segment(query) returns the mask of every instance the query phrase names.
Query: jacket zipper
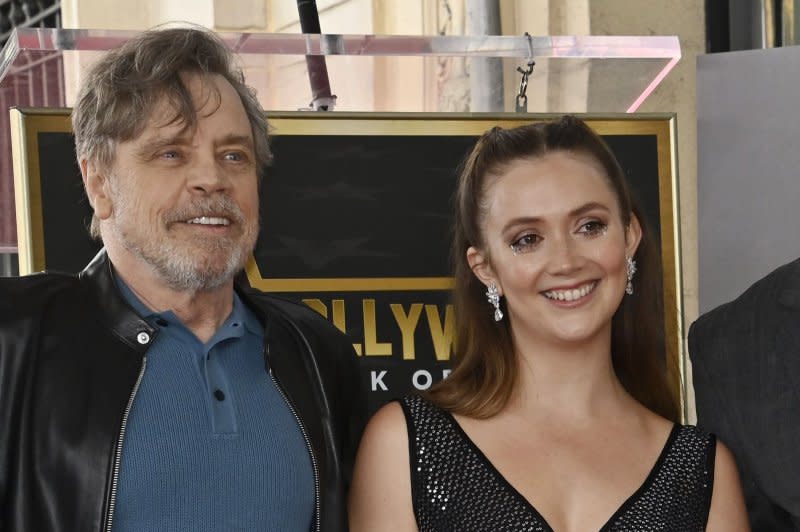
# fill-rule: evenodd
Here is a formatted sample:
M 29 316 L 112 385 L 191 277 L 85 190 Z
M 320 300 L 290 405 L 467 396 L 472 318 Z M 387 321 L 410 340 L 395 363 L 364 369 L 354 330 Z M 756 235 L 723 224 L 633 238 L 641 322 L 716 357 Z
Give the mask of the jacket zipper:
M 145 371 L 147 358 L 145 356 L 136 382 L 130 396 L 124 412 L 121 426 L 116 448 L 116 453 L 114 459 L 114 467 L 112 477 L 112 484 L 107 519 L 106 532 L 111 532 L 112 528 L 112 523 L 118 486 L 119 470 L 121 461 L 122 447 L 129 415 L 133 402 L 138 390 Z
M 269 368 L 269 375 L 297 422 L 303 436 L 311 458 L 314 475 L 315 495 L 315 500 L 316 532 L 321 532 L 321 517 L 320 513 L 321 509 L 318 464 L 312 448 L 311 443 L 304 426 L 298 414 L 286 395 L 282 387 L 277 380 L 273 373 L 271 365 Z

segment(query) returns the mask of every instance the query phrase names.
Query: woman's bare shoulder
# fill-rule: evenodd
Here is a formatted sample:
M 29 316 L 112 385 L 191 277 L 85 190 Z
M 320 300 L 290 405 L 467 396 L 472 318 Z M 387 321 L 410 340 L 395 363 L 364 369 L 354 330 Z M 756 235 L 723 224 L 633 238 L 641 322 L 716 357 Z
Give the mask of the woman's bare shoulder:
M 411 498 L 411 489 L 408 438 L 405 415 L 399 402 L 391 402 L 377 411 L 367 425 L 358 452 L 349 499 L 350 532 L 368 531 L 373 532 L 388 531 L 417 531 Z

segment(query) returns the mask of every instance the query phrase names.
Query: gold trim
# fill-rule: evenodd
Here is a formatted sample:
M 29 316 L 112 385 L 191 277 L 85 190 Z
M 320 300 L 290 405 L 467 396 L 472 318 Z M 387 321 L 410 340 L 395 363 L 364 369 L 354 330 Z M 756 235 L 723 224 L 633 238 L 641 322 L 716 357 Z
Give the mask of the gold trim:
M 15 196 L 19 268 L 19 273 L 22 275 L 44 270 L 46 266 L 45 257 L 38 136 L 39 132 L 70 132 L 71 128 L 68 109 L 11 108 L 9 112 L 11 133 Z
M 367 278 L 293 278 L 264 279 L 252 255 L 245 269 L 251 286 L 263 291 L 270 292 L 354 292 L 366 291 L 373 292 L 398 291 L 426 291 L 449 290 L 454 286 L 453 277 L 401 277 Z
M 269 114 L 271 135 L 305 135 L 312 131 L 314 135 L 326 136 L 351 135 L 364 135 L 405 136 L 411 135 L 428 136 L 450 135 L 455 136 L 477 136 L 494 126 L 513 127 L 526 123 L 539 122 L 558 118 L 563 115 L 537 114 L 533 115 L 512 113 L 494 114 L 429 113 L 425 114 L 407 113 L 372 113 L 366 114 L 348 113 L 317 114 L 306 112 L 278 112 Z M 622 115 L 581 115 L 582 119 L 601 135 L 628 135 L 653 134 L 662 129 L 661 124 L 672 116 L 665 114 L 641 114 L 636 116 Z
M 782 0 L 782 46 L 796 45 L 795 4 L 795 0 Z
M 674 353 L 676 360 L 667 364 L 667 377 L 673 389 L 678 390 L 682 416 L 685 421 L 688 415 L 686 397 L 687 392 L 684 380 L 686 363 L 683 339 L 683 321 L 682 280 L 678 193 L 676 138 L 676 120 L 674 115 L 664 123 L 657 135 L 657 145 L 659 176 L 659 190 L 662 257 L 664 314 L 665 324 L 665 347 L 668 353 Z
M 763 48 L 771 48 L 775 47 L 776 41 L 776 27 L 775 15 L 772 2 L 770 1 L 764 1 L 760 2 L 762 9 L 762 26 L 764 34 L 763 39 Z

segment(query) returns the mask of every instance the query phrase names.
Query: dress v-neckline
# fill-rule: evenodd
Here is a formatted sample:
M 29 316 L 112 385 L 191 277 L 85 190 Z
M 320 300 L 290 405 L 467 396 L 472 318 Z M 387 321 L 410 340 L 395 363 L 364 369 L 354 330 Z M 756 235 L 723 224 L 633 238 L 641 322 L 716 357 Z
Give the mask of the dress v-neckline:
M 625 499 L 617 509 L 602 526 L 598 532 L 605 532 L 609 531 L 615 520 L 627 510 L 652 483 L 661 469 L 663 464 L 679 433 L 680 425 L 674 422 L 672 428 L 662 449 L 655 463 L 638 489 Z M 485 464 L 489 470 L 497 479 L 504 486 L 541 521 L 547 532 L 556 532 L 553 528 L 531 502 L 514 487 L 494 465 L 477 445 L 467 434 L 452 414 L 445 411 L 446 415 L 456 430 L 464 439 L 470 447 Z

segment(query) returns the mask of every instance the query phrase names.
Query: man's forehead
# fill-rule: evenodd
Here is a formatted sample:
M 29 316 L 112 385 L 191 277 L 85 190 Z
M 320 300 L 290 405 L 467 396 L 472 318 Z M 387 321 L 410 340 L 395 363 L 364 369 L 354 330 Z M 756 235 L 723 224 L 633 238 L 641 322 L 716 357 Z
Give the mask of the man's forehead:
M 226 122 L 226 130 L 214 130 L 215 135 L 224 136 L 238 135 L 252 137 L 251 125 L 239 95 L 224 77 L 217 75 L 193 75 L 181 75 L 185 88 L 192 97 L 191 108 L 194 116 L 187 116 L 188 110 L 184 102 L 177 95 L 164 92 L 157 97 L 142 125 L 140 132 L 133 140 L 142 140 L 190 137 L 195 133 L 200 122 L 220 113 L 232 116 L 236 119 Z
M 142 132 L 137 136 L 143 139 L 145 138 L 190 136 L 196 128 L 196 124 L 192 124 L 183 117 L 179 109 L 174 105 L 167 106 L 158 106 L 153 109 L 143 124 Z
M 145 128 L 138 136 L 131 140 L 134 144 L 152 146 L 179 143 L 192 143 L 198 128 L 187 124 L 182 120 L 175 123 L 170 123 L 159 126 L 155 125 Z M 217 130 L 211 131 L 213 143 L 233 144 L 231 143 L 242 144 L 252 147 L 254 142 L 248 123 L 248 128 L 240 128 L 228 130 Z

